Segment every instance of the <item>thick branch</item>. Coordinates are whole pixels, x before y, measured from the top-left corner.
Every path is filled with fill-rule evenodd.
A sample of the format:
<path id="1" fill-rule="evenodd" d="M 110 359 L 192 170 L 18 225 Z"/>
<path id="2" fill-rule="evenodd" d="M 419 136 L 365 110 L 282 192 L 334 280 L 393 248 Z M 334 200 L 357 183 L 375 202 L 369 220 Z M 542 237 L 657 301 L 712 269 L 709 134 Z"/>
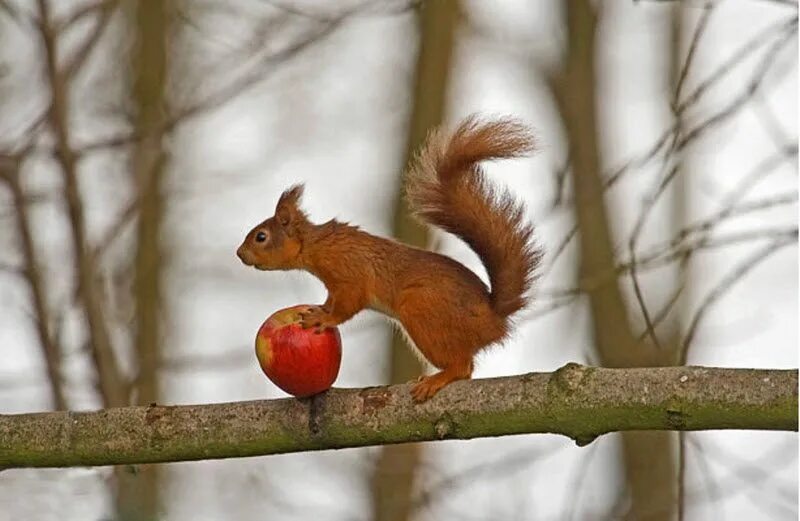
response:
<path id="1" fill-rule="evenodd" d="M 569 364 L 555 372 L 454 383 L 422 406 L 411 403 L 408 385 L 359 389 L 336 389 L 308 400 L 286 399 L 189 406 L 140 406 L 107 409 L 95 412 L 57 412 L 0 416 L 0 467 L 51 467 L 146 463 L 250 456 L 443 439 L 461 439 L 529 433 L 561 433 L 584 445 L 603 433 L 633 430 L 692 430 L 723 429 L 798 430 L 798 370 L 772 370 L 675 367 L 637 369 L 605 369 Z"/>

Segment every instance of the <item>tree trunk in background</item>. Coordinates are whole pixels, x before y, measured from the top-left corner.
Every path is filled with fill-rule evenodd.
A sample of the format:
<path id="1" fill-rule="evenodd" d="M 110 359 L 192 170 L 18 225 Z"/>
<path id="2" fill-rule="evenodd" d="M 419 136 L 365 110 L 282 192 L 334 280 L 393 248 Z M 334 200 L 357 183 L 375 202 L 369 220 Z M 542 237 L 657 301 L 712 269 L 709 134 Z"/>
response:
<path id="1" fill-rule="evenodd" d="M 580 253 L 579 270 L 581 280 L 613 269 L 615 263 L 612 234 L 604 202 L 599 152 L 596 101 L 595 63 L 598 14 L 589 0 L 570 0 L 565 3 L 568 47 L 562 72 L 553 82 L 552 88 L 566 130 L 572 162 L 571 172 L 575 194 L 575 211 L 579 232 Z M 629 498 L 624 518 L 632 520 L 672 520 L 675 516 L 677 501 L 677 487 L 674 434 L 665 432 L 622 433 L 623 463 Z M 665 360 L 650 346 L 636 342 L 618 280 L 612 280 L 588 292 L 595 346 L 602 364 L 609 367 L 632 367 L 662 365 Z"/>
<path id="2" fill-rule="evenodd" d="M 691 302 L 691 292 L 690 273 L 687 265 L 677 262 L 672 291 L 682 291 L 674 311 L 665 322 L 662 338 L 663 346 L 670 351 L 673 364 L 683 364 L 681 349 L 682 336 L 689 321 L 690 310 L 687 304 Z M 667 21 L 668 26 L 667 55 L 670 62 L 665 92 L 670 93 L 668 101 L 673 107 L 677 107 L 677 100 L 672 97 L 678 93 L 681 71 L 685 62 L 681 51 L 686 29 L 685 17 L 687 7 L 679 1 L 670 7 L 670 15 Z M 673 237 L 689 223 L 690 195 L 686 170 L 687 164 L 683 149 L 675 151 L 675 167 L 680 169 L 672 183 L 672 200 L 670 220 Z M 684 431 L 677 434 L 678 467 L 676 471 L 677 519 L 683 521 L 686 509 L 685 486 L 686 451 Z M 674 140 L 682 139 L 684 126 L 682 114 L 674 112 L 677 128 Z"/>
<path id="3" fill-rule="evenodd" d="M 161 325 L 163 317 L 162 284 L 164 258 L 161 239 L 164 209 L 162 193 L 167 156 L 163 147 L 161 127 L 165 119 L 166 107 L 165 91 L 166 85 L 169 21 L 168 4 L 161 2 L 136 2 L 131 11 L 132 25 L 135 37 L 132 55 L 134 126 L 141 139 L 134 148 L 131 164 L 135 190 L 139 200 L 133 287 L 135 302 L 134 346 L 137 365 L 136 378 L 132 387 L 134 403 L 147 405 L 159 401 L 158 364 L 161 348 Z M 117 473 L 117 505 L 118 520 L 151 520 L 159 518 L 159 467 L 155 465 L 140 466 L 135 473 L 121 468 Z"/>
<path id="4" fill-rule="evenodd" d="M 420 42 L 405 160 L 402 171 L 431 129 L 441 124 L 444 119 L 456 28 L 460 15 L 459 2 L 455 0 L 441 0 L 436 2 L 423 3 L 419 13 Z M 412 487 L 420 459 L 420 444 L 404 444 L 384 447 L 377 461 L 373 478 L 373 520 L 378 521 L 395 521 L 409 519 L 412 513 Z M 390 382 L 397 383 L 412 380 L 421 373 L 422 366 L 399 332 L 393 331 L 391 343 Z M 403 194 L 402 179 L 399 185 L 394 218 L 394 235 L 402 242 L 421 247 L 427 247 L 428 237 L 427 229 L 411 218 Z"/>

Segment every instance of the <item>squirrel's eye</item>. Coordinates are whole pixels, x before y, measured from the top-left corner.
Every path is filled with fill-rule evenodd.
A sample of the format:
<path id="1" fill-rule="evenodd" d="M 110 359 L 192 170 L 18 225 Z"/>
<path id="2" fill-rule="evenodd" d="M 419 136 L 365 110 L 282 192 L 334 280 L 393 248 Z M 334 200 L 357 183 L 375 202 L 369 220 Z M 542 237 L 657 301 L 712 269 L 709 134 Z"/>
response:
<path id="1" fill-rule="evenodd" d="M 266 232 L 260 231 L 256 234 L 255 238 L 256 242 L 265 242 L 267 238 Z"/>

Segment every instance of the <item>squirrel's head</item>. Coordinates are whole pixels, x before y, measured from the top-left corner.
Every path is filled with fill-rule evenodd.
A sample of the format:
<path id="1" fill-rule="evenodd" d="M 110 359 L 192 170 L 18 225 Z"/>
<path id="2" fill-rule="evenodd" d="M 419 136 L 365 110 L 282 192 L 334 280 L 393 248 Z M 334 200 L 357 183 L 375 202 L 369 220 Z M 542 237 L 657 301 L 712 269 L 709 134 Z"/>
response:
<path id="1" fill-rule="evenodd" d="M 250 231 L 237 251 L 238 256 L 244 264 L 255 267 L 260 270 L 277 270 L 299 268 L 299 256 L 302 249 L 302 234 L 304 229 L 309 223 L 306 215 L 298 205 L 304 189 L 302 183 L 291 187 L 283 192 L 277 203 L 274 216 L 262 222 Z"/>

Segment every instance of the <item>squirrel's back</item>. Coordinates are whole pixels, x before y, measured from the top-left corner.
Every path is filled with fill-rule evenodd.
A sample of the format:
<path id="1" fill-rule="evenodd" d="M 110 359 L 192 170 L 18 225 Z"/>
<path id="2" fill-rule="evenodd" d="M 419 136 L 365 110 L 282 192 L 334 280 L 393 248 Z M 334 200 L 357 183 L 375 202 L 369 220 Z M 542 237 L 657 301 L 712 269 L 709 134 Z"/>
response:
<path id="1" fill-rule="evenodd" d="M 524 208 L 506 190 L 493 188 L 487 181 L 478 163 L 483 160 L 518 157 L 534 150 L 534 138 L 527 127 L 513 119 L 498 119 L 484 122 L 473 115 L 463 121 L 452 133 L 432 132 L 408 174 L 406 187 L 409 204 L 417 217 L 461 238 L 477 253 L 488 273 L 491 287 L 490 302 L 493 310 L 504 319 L 528 305 L 530 289 L 542 254 L 533 243 L 533 227 L 524 220 Z"/>

